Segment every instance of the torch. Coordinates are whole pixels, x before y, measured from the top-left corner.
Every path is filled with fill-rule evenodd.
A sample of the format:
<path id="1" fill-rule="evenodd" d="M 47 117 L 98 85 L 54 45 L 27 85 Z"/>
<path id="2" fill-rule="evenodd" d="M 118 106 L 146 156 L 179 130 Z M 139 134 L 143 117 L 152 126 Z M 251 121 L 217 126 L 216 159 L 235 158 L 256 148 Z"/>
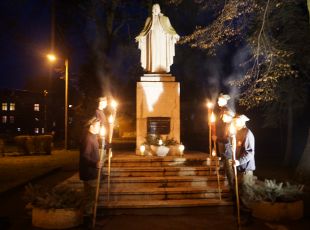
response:
<path id="1" fill-rule="evenodd" d="M 233 166 L 235 181 L 235 191 L 236 195 L 237 213 L 237 219 L 239 227 L 240 225 L 240 211 L 239 196 L 238 185 L 237 168 L 235 164 L 235 162 L 233 165 Z M 236 159 L 236 129 L 233 123 L 231 123 L 230 128 L 231 141 L 232 149 L 232 157 L 233 163 Z"/>
<path id="2" fill-rule="evenodd" d="M 101 166 L 98 170 L 97 179 L 96 190 L 94 206 L 93 212 L 93 216 L 92 225 L 94 229 L 96 221 L 96 216 L 98 201 L 100 189 L 101 173 Z M 99 134 L 102 139 L 102 147 L 100 152 L 99 161 L 102 163 L 105 155 L 105 148 L 104 150 L 105 142 L 106 130 L 104 126 L 103 125 L 100 129 L 100 133 Z"/>
<path id="3" fill-rule="evenodd" d="M 108 200 L 109 202 L 110 190 L 110 179 L 111 165 L 112 151 L 111 146 L 113 134 L 114 123 L 116 115 L 117 109 L 117 102 L 114 100 L 112 100 L 111 104 L 112 110 L 112 112 L 108 119 L 109 127 L 109 137 L 108 142 L 109 140 L 108 158 Z"/>
<path id="4" fill-rule="evenodd" d="M 216 118 L 214 113 L 212 110 L 212 112 L 209 119 L 209 133 L 210 139 L 209 137 L 210 141 L 210 176 L 211 174 L 212 158 L 213 158 L 212 153 L 212 143 L 211 139 L 212 133 L 212 127 L 214 124 L 214 132 L 215 130 L 215 124 Z M 215 156 L 216 154 L 216 142 L 214 139 L 214 146 Z"/>
<path id="5" fill-rule="evenodd" d="M 209 134 L 209 154 L 211 155 L 212 149 L 212 145 L 211 134 L 212 136 L 211 131 L 211 125 L 210 121 L 211 117 L 211 113 L 214 105 L 213 104 L 211 101 L 207 101 L 207 103 L 208 115 L 209 119 L 208 117 Z"/>

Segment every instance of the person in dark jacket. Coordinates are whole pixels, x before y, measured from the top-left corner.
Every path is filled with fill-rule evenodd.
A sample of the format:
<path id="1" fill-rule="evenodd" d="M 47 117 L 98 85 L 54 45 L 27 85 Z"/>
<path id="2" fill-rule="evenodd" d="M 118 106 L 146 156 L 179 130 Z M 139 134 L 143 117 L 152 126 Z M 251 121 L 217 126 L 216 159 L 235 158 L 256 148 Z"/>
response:
<path id="1" fill-rule="evenodd" d="M 80 153 L 79 172 L 80 178 L 84 183 L 84 214 L 89 216 L 92 212 L 93 203 L 95 198 L 96 182 L 98 171 L 104 163 L 100 161 L 99 152 L 99 146 L 97 134 L 98 135 L 100 131 L 100 120 L 94 117 L 88 121 L 86 125 L 87 129 L 83 136 L 80 147 Z"/>

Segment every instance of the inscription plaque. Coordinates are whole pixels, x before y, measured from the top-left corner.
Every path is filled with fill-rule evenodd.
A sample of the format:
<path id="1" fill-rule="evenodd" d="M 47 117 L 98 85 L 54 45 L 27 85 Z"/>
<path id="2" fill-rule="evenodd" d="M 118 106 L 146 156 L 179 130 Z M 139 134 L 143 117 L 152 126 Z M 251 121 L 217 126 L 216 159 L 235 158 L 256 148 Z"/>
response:
<path id="1" fill-rule="evenodd" d="M 148 117 L 147 120 L 147 133 L 149 134 L 153 134 L 162 135 L 169 134 L 170 132 L 170 117 Z"/>

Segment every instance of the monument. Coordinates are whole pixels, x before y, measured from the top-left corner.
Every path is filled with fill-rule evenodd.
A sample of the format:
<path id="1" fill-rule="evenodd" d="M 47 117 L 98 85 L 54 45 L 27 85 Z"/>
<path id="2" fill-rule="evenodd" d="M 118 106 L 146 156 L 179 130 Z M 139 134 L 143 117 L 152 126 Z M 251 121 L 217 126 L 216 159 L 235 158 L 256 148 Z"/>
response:
<path id="1" fill-rule="evenodd" d="M 175 139 L 176 141 L 180 142 L 180 83 L 175 81 L 175 77 L 170 74 L 170 67 L 173 63 L 173 58 L 175 54 L 175 43 L 179 40 L 179 36 L 171 25 L 169 18 L 165 16 L 161 13 L 159 4 L 154 4 L 152 8 L 152 16 L 147 18 L 143 29 L 135 39 L 139 44 L 139 48 L 141 51 L 141 64 L 145 72 L 137 83 L 136 114 L 137 131 L 136 148 L 136 153 L 139 154 L 139 149 L 148 134 L 154 134 Z"/>

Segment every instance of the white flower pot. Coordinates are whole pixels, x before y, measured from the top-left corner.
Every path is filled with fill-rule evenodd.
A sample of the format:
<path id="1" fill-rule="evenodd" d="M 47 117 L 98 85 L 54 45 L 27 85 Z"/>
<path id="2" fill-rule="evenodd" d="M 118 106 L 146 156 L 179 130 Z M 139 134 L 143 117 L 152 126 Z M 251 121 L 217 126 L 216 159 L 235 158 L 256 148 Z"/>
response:
<path id="1" fill-rule="evenodd" d="M 157 156 L 161 157 L 165 157 L 168 153 L 170 149 L 168 148 L 170 147 L 163 146 L 159 146 L 156 151 Z"/>

